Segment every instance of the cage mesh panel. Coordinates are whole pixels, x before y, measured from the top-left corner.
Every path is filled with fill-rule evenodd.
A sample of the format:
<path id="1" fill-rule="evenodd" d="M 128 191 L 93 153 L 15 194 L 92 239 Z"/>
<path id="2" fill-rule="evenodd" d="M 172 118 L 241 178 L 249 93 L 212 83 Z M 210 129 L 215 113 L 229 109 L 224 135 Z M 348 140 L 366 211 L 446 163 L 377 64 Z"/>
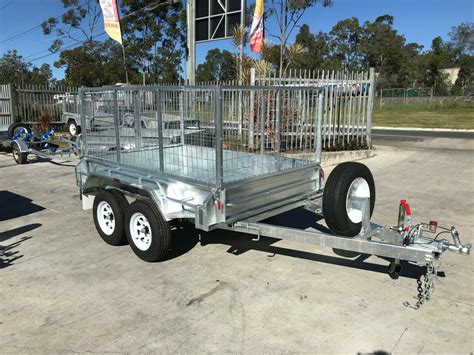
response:
<path id="1" fill-rule="evenodd" d="M 222 182 L 228 183 L 307 165 L 312 161 L 298 159 L 297 153 L 314 153 L 316 149 L 317 110 L 319 90 L 306 87 L 298 88 L 277 88 L 207 87 L 127 87 L 85 91 L 82 108 L 86 122 L 85 142 L 87 156 L 154 173 L 160 173 L 189 179 L 213 186 L 221 175 L 216 164 L 218 145 L 222 143 Z M 162 142 L 160 142 L 160 119 L 161 125 Z M 218 132 L 222 132 L 221 141 Z"/>

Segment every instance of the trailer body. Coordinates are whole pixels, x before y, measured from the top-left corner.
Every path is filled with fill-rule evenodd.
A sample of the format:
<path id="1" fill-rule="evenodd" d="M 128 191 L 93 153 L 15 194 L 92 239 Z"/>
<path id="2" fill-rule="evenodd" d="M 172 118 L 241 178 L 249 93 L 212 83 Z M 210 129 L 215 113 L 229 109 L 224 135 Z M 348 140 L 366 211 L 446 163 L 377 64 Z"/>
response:
<path id="1" fill-rule="evenodd" d="M 94 208 L 94 217 L 99 233 L 106 242 L 115 245 L 124 240 L 117 235 L 116 223 L 125 224 L 127 240 L 138 256 L 149 262 L 163 256 L 163 250 L 151 255 L 146 254 L 156 237 L 160 238 L 160 243 L 168 244 L 169 234 L 162 228 L 159 237 L 156 231 L 175 219 L 191 219 L 200 230 L 226 229 L 253 235 L 255 240 L 265 236 L 375 255 L 391 259 L 390 273 L 395 276 L 402 260 L 431 265 L 437 262 L 444 251 L 449 250 L 468 255 L 471 247 L 462 245 L 455 229 L 451 230 L 453 244 L 446 239 L 438 240 L 427 235 L 433 229 L 427 224 L 412 225 L 409 204 L 401 204 L 398 225 L 393 227 L 373 224 L 370 219 L 375 199 L 373 177 L 365 166 L 354 163 L 336 168 L 326 182 L 332 188 L 326 189 L 321 160 L 323 119 L 335 108 L 330 105 L 332 89 L 314 87 L 293 87 L 190 86 L 186 87 L 124 87 L 82 88 L 79 93 L 81 125 L 87 129 L 82 133 L 81 161 L 76 168 L 77 184 L 80 188 L 84 209 Z M 261 222 L 270 217 L 300 207 L 324 216 L 329 227 L 339 233 L 311 231 L 271 225 Z M 90 109 L 101 105 L 101 97 L 113 105 L 106 110 L 113 116 L 112 126 L 98 125 Z M 200 139 L 187 139 L 186 121 L 199 123 Z M 173 134 L 180 139 L 170 139 L 166 132 L 172 130 L 166 124 L 170 117 L 179 117 L 180 123 Z M 130 97 L 133 104 L 126 112 L 121 107 L 119 98 Z M 123 196 L 136 200 L 124 213 L 117 205 L 128 205 Z M 299 159 L 300 153 L 312 153 L 314 159 Z M 108 242 L 107 235 L 115 235 L 116 240 Z M 146 126 L 142 125 L 144 111 L 147 118 Z M 123 217 L 125 221 L 116 221 L 117 214 Z M 129 121 L 128 128 L 123 127 L 123 121 Z M 341 125 L 339 129 L 343 131 L 348 127 Z"/>

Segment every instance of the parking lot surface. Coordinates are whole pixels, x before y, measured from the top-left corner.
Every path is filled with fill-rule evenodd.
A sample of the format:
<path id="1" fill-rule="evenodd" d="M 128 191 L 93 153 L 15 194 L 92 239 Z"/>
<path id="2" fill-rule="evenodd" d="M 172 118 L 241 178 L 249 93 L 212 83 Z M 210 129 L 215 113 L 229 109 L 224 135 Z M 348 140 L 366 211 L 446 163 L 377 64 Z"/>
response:
<path id="1" fill-rule="evenodd" d="M 413 302 L 416 294 L 416 279 L 424 269 L 414 265 L 405 265 L 398 280 L 392 280 L 386 273 L 388 262 L 381 259 L 266 238 L 254 243 L 249 236 L 223 231 L 208 233 L 195 230 L 191 224 L 178 224 L 174 227 L 172 251 L 169 259 L 159 263 L 146 263 L 137 258 L 128 246 L 114 247 L 105 244 L 96 233 L 90 211 L 82 211 L 74 174 L 74 159 L 61 165 L 32 159 L 28 165 L 16 165 L 11 155 L 3 152 L 0 158 L 0 353 L 17 352 L 41 353 L 68 352 L 180 352 L 184 353 L 215 352 L 271 353 L 278 352 L 363 353 L 381 351 L 392 353 L 473 353 L 473 258 L 447 253 L 443 256 L 439 281 L 433 299 L 418 311 L 403 306 L 404 301 Z M 399 200 L 405 198 L 410 202 L 415 221 L 437 220 L 446 226 L 456 225 L 464 243 L 474 243 L 474 147 L 473 140 L 430 138 L 393 146 L 378 146 L 375 157 L 363 161 L 373 172 L 377 190 L 377 198 L 373 221 L 382 224 L 396 224 Z M 295 227 L 313 228 L 316 220 L 309 212 L 298 210 L 276 217 L 273 222 Z"/>

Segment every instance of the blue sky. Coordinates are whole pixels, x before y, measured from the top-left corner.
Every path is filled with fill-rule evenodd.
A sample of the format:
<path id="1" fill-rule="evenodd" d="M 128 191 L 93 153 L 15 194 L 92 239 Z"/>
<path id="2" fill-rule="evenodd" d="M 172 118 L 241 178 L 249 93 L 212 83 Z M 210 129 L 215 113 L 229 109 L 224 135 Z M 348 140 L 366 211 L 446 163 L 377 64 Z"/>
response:
<path id="1" fill-rule="evenodd" d="M 378 15 L 389 14 L 395 17 L 394 27 L 405 36 L 408 42 L 416 42 L 428 48 L 433 38 L 439 35 L 446 39 L 451 27 L 463 22 L 474 22 L 474 0 L 468 0 L 334 0 L 334 5 L 330 8 L 323 8 L 319 5 L 307 11 L 301 22 L 308 24 L 313 32 L 324 31 L 329 31 L 339 20 L 351 17 L 357 17 L 362 22 L 368 20 L 373 21 Z M 0 43 L 0 55 L 9 50 L 16 49 L 24 58 L 31 60 L 48 54 L 47 50 L 53 38 L 43 35 L 40 28 L 32 29 L 48 18 L 57 16 L 62 14 L 63 8 L 60 0 L 0 0 L 0 42 L 31 29 L 29 33 L 17 39 Z M 208 49 L 215 48 L 232 48 L 228 40 L 198 44 L 197 49 L 197 63 L 202 62 Z M 52 64 L 58 58 L 57 54 L 33 61 L 34 65 L 39 66 L 44 63 Z M 63 70 L 54 68 L 53 73 L 58 78 L 62 78 L 64 74 Z M 275 27 L 270 23 L 270 30 Z M 254 1 L 250 0 L 248 4 Z"/>

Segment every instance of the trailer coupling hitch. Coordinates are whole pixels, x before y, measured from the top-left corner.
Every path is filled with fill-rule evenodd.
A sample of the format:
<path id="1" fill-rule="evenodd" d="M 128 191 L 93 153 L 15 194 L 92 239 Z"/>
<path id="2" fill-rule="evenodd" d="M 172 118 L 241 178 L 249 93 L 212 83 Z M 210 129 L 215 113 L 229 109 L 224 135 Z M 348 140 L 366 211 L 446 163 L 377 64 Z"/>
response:
<path id="1" fill-rule="evenodd" d="M 448 240 L 444 239 L 443 241 L 442 239 L 444 250 L 448 250 L 463 255 L 468 255 L 470 254 L 471 244 L 469 244 L 463 245 L 460 240 L 459 233 L 453 225 L 450 230 L 450 231 L 453 241 L 454 244 L 450 244 Z"/>
<path id="2" fill-rule="evenodd" d="M 439 226 L 437 221 L 431 221 L 428 223 L 421 223 L 413 226 L 411 216 L 411 210 L 409 205 L 406 200 L 400 200 L 398 225 L 395 229 L 399 231 L 404 246 L 415 245 L 425 245 L 433 248 L 432 251 L 434 255 L 430 258 L 426 259 L 426 274 L 420 276 L 417 282 L 417 293 L 415 305 L 408 302 L 404 302 L 405 306 L 415 309 L 419 309 L 426 301 L 429 301 L 432 296 L 438 276 L 438 272 L 440 265 L 440 256 L 443 252 L 448 250 L 463 255 L 470 255 L 471 244 L 462 245 L 459 233 L 455 227 L 448 228 Z M 399 264 L 399 260 L 395 259 L 391 264 L 389 268 L 389 275 L 393 278 L 397 278 L 399 270 L 395 269 Z M 440 234 L 451 234 L 452 243 L 446 239 L 437 240 Z M 424 235 L 424 232 L 436 233 L 438 229 L 442 230 L 433 238 Z"/>
<path id="3" fill-rule="evenodd" d="M 417 300 L 415 304 L 411 304 L 408 302 L 404 302 L 405 306 L 415 309 L 419 309 L 425 302 L 429 301 L 432 296 L 438 276 L 438 271 L 440 266 L 440 262 L 439 258 L 435 258 L 427 263 L 427 267 L 426 274 L 421 276 L 417 281 L 417 289 L 418 293 L 416 297 Z M 446 238 L 440 241 L 443 251 L 448 250 L 463 255 L 470 255 L 471 244 L 464 245 L 461 243 L 459 233 L 453 225 L 450 229 L 445 229 L 444 233 L 450 232 L 453 241 L 452 245 Z"/>

